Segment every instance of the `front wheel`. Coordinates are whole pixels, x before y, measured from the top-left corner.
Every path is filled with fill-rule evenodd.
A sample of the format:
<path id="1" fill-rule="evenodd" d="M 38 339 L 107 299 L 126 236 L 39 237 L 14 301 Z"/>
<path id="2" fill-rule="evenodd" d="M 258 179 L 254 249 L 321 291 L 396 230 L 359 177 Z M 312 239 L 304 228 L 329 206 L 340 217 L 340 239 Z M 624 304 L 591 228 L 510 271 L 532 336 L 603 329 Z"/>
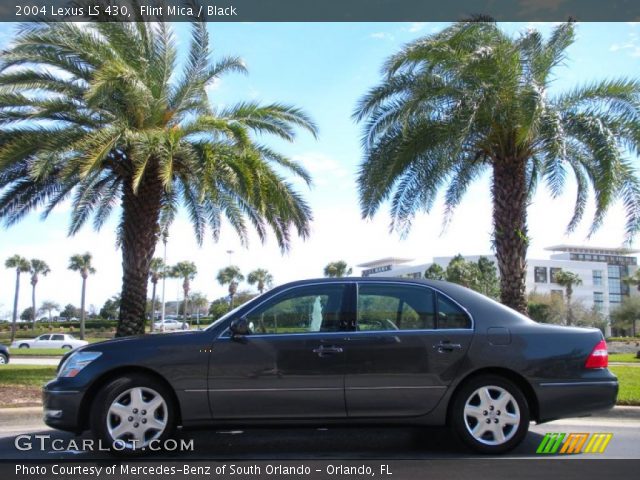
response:
<path id="1" fill-rule="evenodd" d="M 498 454 L 510 451 L 522 442 L 528 430 L 530 419 L 528 403 L 524 395 L 518 387 L 506 378 L 494 375 L 484 375 L 472 379 L 465 383 L 454 398 L 451 413 L 451 423 L 455 431 L 462 441 L 477 452 L 487 454 Z"/>
<path id="2" fill-rule="evenodd" d="M 8 358 L 5 354 L 1 353 L 0 354 L 0 365 L 3 365 L 8 363 Z"/>
<path id="3" fill-rule="evenodd" d="M 172 397 L 165 385 L 155 379 L 139 374 L 132 374 L 117 378 L 103 387 L 95 398 L 92 408 L 91 427 L 93 434 L 115 453 L 130 455 L 144 453 L 152 443 L 154 450 L 161 446 L 163 441 L 170 437 L 175 428 L 175 413 Z"/>

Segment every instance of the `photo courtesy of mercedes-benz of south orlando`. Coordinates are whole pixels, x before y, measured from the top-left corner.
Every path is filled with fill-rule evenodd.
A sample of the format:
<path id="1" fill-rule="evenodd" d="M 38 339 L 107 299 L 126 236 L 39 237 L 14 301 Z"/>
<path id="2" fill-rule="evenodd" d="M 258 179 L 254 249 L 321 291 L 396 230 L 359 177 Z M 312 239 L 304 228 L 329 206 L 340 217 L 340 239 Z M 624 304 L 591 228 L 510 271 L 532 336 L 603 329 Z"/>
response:
<path id="1" fill-rule="evenodd" d="M 515 448 L 525 437 L 530 421 L 545 422 L 565 417 L 582 416 L 615 406 L 618 389 L 617 378 L 609 372 L 607 347 L 600 330 L 539 324 L 494 301 L 461 286 L 444 282 L 377 278 L 344 278 L 301 281 L 282 285 L 229 312 L 204 330 L 121 338 L 87 345 L 64 356 L 55 378 L 44 386 L 44 421 L 53 428 L 77 432 L 89 429 L 105 445 L 117 443 L 125 454 L 170 437 L 176 427 L 211 426 L 372 424 L 449 425 L 464 443 L 479 453 L 503 453 Z"/>

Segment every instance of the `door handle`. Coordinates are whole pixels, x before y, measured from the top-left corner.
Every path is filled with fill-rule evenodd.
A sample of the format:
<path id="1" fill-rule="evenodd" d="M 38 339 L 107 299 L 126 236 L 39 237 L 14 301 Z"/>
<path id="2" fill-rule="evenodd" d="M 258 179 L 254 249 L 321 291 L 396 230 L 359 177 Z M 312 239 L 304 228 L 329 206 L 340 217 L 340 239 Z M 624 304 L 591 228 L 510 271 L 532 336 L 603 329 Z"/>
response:
<path id="1" fill-rule="evenodd" d="M 326 346 L 322 345 L 312 350 L 314 351 L 312 352 L 314 353 L 321 357 L 328 355 L 339 353 L 343 353 L 343 348 L 339 346 Z"/>
<path id="2" fill-rule="evenodd" d="M 433 348 L 437 350 L 439 353 L 450 352 L 454 350 L 458 350 L 462 349 L 462 345 L 461 344 L 446 342 L 441 342 L 433 346 Z"/>

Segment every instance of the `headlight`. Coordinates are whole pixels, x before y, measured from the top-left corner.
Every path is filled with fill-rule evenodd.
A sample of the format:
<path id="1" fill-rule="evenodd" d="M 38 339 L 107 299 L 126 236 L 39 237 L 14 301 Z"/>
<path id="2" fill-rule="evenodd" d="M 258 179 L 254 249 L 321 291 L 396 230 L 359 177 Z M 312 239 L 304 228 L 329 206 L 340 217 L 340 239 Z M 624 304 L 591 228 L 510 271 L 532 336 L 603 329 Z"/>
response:
<path id="1" fill-rule="evenodd" d="M 102 355 L 102 353 L 90 351 L 88 352 L 80 351 L 72 354 L 65 360 L 58 372 L 58 377 L 75 377 L 82 369 Z"/>

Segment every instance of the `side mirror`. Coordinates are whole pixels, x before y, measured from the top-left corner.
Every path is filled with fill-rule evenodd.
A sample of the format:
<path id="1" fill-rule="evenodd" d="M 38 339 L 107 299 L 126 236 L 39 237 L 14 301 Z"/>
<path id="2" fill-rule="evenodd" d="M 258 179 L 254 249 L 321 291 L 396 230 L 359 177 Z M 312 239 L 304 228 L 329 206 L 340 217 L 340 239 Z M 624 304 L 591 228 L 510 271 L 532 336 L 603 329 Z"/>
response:
<path id="1" fill-rule="evenodd" d="M 230 330 L 232 334 L 232 337 L 242 336 L 249 335 L 251 332 L 248 321 L 245 317 L 242 317 L 235 319 L 231 322 L 230 326 Z"/>

